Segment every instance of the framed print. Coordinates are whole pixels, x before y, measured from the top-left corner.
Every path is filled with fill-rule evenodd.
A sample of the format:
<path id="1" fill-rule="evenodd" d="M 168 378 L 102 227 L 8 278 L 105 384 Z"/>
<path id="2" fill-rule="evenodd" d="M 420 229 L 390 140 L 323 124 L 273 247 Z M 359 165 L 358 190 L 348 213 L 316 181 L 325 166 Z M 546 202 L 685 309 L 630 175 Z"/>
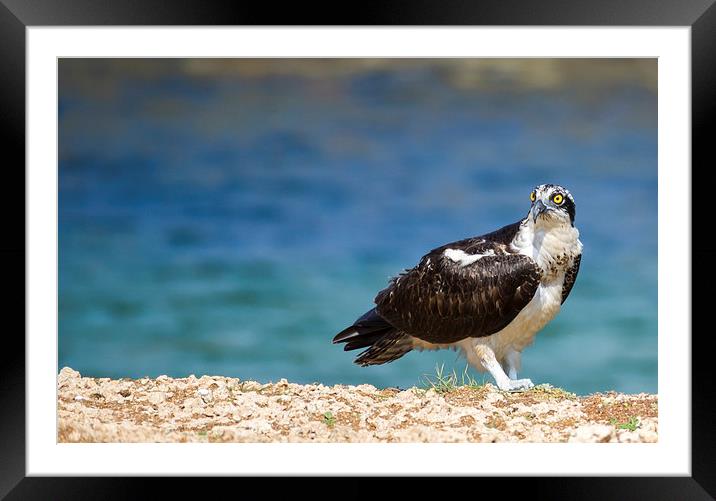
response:
<path id="1" fill-rule="evenodd" d="M 0 9 L 4 50 L 3 104 L 7 151 L 17 155 L 7 169 L 27 193 L 23 223 L 12 217 L 5 252 L 8 278 L 24 273 L 25 295 L 13 294 L 10 311 L 24 307 L 25 344 L 6 350 L 1 492 L 11 498 L 115 494 L 139 479 L 76 479 L 83 476 L 274 475 L 528 476 L 540 486 L 554 476 L 571 476 L 548 488 L 566 498 L 578 490 L 599 499 L 611 494 L 708 499 L 716 490 L 709 473 L 714 442 L 705 332 L 690 327 L 710 295 L 693 287 L 691 273 L 707 281 L 713 249 L 696 237 L 708 226 L 706 197 L 690 187 L 709 150 L 706 128 L 713 120 L 715 9 L 709 1 L 657 6 L 557 3 L 537 9 L 509 3 L 366 9 L 350 20 L 339 17 L 318 24 L 301 11 L 293 18 L 246 8 L 173 6 L 131 10 L 127 4 L 5 2 Z"/>

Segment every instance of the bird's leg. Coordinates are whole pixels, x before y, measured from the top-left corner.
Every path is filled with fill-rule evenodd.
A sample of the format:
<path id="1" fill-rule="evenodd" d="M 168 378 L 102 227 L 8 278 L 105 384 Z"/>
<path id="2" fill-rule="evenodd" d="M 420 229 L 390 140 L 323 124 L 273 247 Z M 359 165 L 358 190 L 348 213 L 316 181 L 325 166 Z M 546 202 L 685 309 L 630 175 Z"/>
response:
<path id="1" fill-rule="evenodd" d="M 513 366 L 510 368 L 511 376 L 507 375 L 502 367 L 497 360 L 494 352 L 488 345 L 478 344 L 475 349 L 478 359 L 484 368 L 489 371 L 495 380 L 498 388 L 504 391 L 524 391 L 534 386 L 532 382 L 528 379 L 516 379 L 512 378 L 512 373 L 516 378 L 517 368 Z"/>
<path id="2" fill-rule="evenodd" d="M 521 353 L 515 350 L 510 350 L 507 354 L 505 358 L 506 371 L 508 375 L 511 380 L 516 380 L 521 363 Z"/>

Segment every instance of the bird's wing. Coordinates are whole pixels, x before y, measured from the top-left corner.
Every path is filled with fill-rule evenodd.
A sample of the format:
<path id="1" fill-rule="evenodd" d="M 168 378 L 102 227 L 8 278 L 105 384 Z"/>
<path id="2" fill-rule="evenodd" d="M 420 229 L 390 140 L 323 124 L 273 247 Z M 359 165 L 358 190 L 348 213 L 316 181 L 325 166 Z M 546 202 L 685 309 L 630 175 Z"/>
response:
<path id="1" fill-rule="evenodd" d="M 494 334 L 509 324 L 532 298 L 539 284 L 540 278 L 539 266 L 529 257 L 509 252 L 503 243 L 483 240 L 478 237 L 443 246 L 432 251 L 422 258 L 418 266 L 394 278 L 386 289 L 377 294 L 375 299 L 377 312 L 393 326 L 419 339 L 436 344 L 456 342 L 467 337 L 480 337 Z M 448 256 L 444 255 L 446 249 L 451 249 Z"/>
<path id="2" fill-rule="evenodd" d="M 561 302 L 564 303 L 570 293 L 573 286 L 576 280 L 580 265 L 581 261 L 581 253 L 574 260 L 573 265 L 566 271 L 562 292 L 562 298 Z"/>

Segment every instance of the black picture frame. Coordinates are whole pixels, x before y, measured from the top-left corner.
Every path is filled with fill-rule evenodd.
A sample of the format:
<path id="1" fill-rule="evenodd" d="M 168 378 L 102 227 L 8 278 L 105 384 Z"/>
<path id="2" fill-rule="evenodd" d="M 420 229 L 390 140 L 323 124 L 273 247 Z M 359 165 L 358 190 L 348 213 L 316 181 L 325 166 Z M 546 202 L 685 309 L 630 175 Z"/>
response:
<path id="1" fill-rule="evenodd" d="M 384 1 L 352 8 L 336 2 L 331 10 L 317 4 L 282 3 L 280 7 L 267 3 L 211 2 L 196 0 L 117 0 L 100 2 L 96 0 L 0 0 L 0 118 L 2 131 L 5 215 L 2 260 L 5 282 L 4 319 L 18 318 L 25 309 L 25 218 L 20 219 L 18 207 L 25 207 L 25 133 L 25 28 L 33 26 L 144 25 L 468 25 L 691 26 L 692 98 L 692 265 L 698 279 L 692 282 L 692 324 L 706 326 L 692 331 L 692 477 L 616 477 L 564 478 L 556 482 L 551 478 L 509 479 L 510 494 L 519 486 L 555 499 L 713 499 L 716 494 L 715 420 L 716 387 L 713 383 L 710 344 L 712 329 L 707 326 L 709 303 L 714 297 L 708 286 L 716 277 L 711 263 L 716 256 L 716 244 L 699 238 L 698 230 L 709 226 L 710 193 L 697 193 L 712 185 L 706 177 L 714 164 L 710 133 L 716 121 L 716 0 L 567 0 L 415 1 L 410 2 Z M 9 499 L 120 499 L 142 497 L 138 484 L 147 478 L 115 478 L 25 477 L 25 345 L 19 329 L 5 328 L 0 381 L 0 496 Z M 365 494 L 365 480 L 356 478 L 342 480 L 340 496 Z M 423 482 L 401 483 L 402 495 L 407 497 L 411 490 L 422 489 Z M 169 486 L 161 485 L 165 495 L 168 488 L 185 490 L 185 482 L 174 479 Z M 294 478 L 288 487 L 295 493 L 307 484 Z M 479 480 L 503 482 L 494 486 L 504 491 L 504 479 Z M 24 333 L 25 319 L 23 314 L 20 327 Z M 480 485 L 482 493 L 491 486 Z M 705 285 L 700 295 L 697 284 Z M 254 487 L 242 483 L 242 490 Z"/>

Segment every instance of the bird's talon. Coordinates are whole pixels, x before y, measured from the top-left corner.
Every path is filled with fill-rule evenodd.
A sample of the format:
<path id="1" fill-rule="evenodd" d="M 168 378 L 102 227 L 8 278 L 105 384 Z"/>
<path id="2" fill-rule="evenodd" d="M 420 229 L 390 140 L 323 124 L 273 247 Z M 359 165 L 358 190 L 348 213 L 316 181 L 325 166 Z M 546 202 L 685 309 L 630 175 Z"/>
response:
<path id="1" fill-rule="evenodd" d="M 530 379 L 521 379 L 517 380 L 510 380 L 505 387 L 500 389 L 507 392 L 521 392 L 526 391 L 534 387 L 534 385 Z"/>

